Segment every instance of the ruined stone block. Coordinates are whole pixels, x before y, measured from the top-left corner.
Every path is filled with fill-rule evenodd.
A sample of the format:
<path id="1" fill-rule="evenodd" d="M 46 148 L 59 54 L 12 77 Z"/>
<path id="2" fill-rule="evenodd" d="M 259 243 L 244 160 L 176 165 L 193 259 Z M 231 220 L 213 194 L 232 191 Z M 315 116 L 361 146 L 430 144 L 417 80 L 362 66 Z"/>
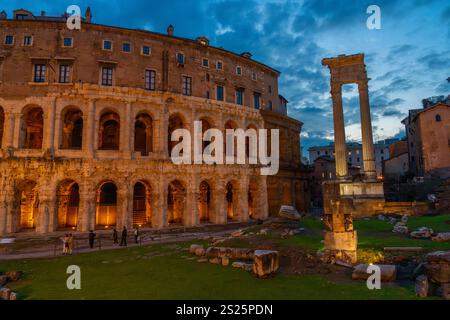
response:
<path id="1" fill-rule="evenodd" d="M 268 276 L 274 273 L 278 270 L 279 266 L 279 255 L 278 251 L 262 250 L 256 250 L 254 254 L 253 263 L 253 271 L 258 277 L 263 278 Z"/>

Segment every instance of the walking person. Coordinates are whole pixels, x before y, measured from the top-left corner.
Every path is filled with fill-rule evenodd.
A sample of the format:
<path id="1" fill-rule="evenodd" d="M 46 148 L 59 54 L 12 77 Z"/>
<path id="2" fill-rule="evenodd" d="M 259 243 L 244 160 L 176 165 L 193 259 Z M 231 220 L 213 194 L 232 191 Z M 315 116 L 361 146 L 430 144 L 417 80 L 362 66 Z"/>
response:
<path id="1" fill-rule="evenodd" d="M 68 245 L 69 237 L 67 233 L 63 238 L 62 240 L 63 242 L 63 255 L 66 255 L 68 252 Z"/>
<path id="2" fill-rule="evenodd" d="M 88 238 L 89 240 L 89 245 L 91 249 L 94 247 L 94 242 L 96 235 L 93 231 L 94 230 L 90 230 Z"/>
<path id="3" fill-rule="evenodd" d="M 137 244 L 139 242 L 140 232 L 139 227 L 137 227 L 134 231 L 135 243 Z"/>
<path id="4" fill-rule="evenodd" d="M 118 244 L 118 233 L 115 227 L 113 230 L 113 244 Z"/>
<path id="5" fill-rule="evenodd" d="M 122 232 L 120 246 L 127 246 L 127 229 L 124 225 Z"/>
<path id="6" fill-rule="evenodd" d="M 70 233 L 68 237 L 68 251 L 69 255 L 72 255 L 73 249 L 73 235 Z"/>

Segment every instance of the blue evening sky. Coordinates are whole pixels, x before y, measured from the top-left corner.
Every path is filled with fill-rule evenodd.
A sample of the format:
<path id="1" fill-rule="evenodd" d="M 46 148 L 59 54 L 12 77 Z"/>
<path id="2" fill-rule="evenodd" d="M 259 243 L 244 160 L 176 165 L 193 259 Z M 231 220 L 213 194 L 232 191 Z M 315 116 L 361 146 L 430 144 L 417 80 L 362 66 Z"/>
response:
<path id="1" fill-rule="evenodd" d="M 249 51 L 253 53 L 253 58 L 281 71 L 279 90 L 289 101 L 289 115 L 304 122 L 302 137 L 303 155 L 309 146 L 328 144 L 333 137 L 332 116 L 328 70 L 321 65 L 321 58 L 342 54 L 365 53 L 369 76 L 372 80 L 369 85 L 375 140 L 396 136 L 403 136 L 401 121 L 406 115 L 408 109 L 421 107 L 421 99 L 431 96 L 450 94 L 450 83 L 445 80 L 450 77 L 450 0 L 370 0 L 266 0 L 167 0 L 163 1 L 113 0 L 20 0 L 0 0 L 0 10 L 5 9 L 10 17 L 13 9 L 24 8 L 39 14 L 43 9 L 49 15 L 61 15 L 70 4 L 80 5 L 83 16 L 87 5 L 91 7 L 95 23 L 164 32 L 169 24 L 174 24 L 176 36 L 192 38 L 202 35 L 208 36 L 212 44 L 238 53 Z M 345 86 L 344 107 L 347 137 L 352 140 L 360 140 L 359 107 L 356 86 Z M 382 30 L 370 30 L 366 27 L 367 7 L 373 3 L 381 8 Z"/>

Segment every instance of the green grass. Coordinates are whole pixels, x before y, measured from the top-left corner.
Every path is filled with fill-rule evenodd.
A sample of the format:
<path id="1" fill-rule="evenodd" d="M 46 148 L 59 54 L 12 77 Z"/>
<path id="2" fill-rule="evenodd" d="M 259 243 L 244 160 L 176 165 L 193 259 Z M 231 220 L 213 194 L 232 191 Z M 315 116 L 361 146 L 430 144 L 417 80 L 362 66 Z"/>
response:
<path id="1" fill-rule="evenodd" d="M 200 263 L 194 260 L 183 259 L 182 256 L 189 256 L 185 251 L 175 251 L 159 246 L 155 246 L 84 254 L 72 257 L 2 263 L 1 270 L 19 269 L 25 271 L 26 279 L 13 285 L 12 289 L 18 291 L 23 299 L 415 299 L 412 287 L 388 286 L 382 290 L 369 291 L 363 282 L 334 283 L 318 275 L 291 276 L 280 274 L 273 278 L 262 280 L 256 278 L 250 273 L 232 268 Z M 80 265 L 82 274 L 82 289 L 70 291 L 66 287 L 66 267 L 72 264 Z M 146 258 L 146 254 L 172 252 L 167 255 Z"/>
<path id="2" fill-rule="evenodd" d="M 406 286 L 395 284 L 384 285 L 382 290 L 368 291 L 364 282 L 340 281 L 331 281 L 320 275 L 288 275 L 280 273 L 273 278 L 263 280 L 257 279 L 250 273 L 241 270 L 188 260 L 190 256 L 187 250 L 190 242 L 179 245 L 161 245 L 88 253 L 75 256 L 33 260 L 9 261 L 0 263 L 0 271 L 19 270 L 25 272 L 25 279 L 15 283 L 10 287 L 19 293 L 19 297 L 26 299 L 415 299 L 414 290 L 411 284 Z M 450 250 L 450 243 L 435 243 L 428 240 L 414 240 L 391 232 L 393 226 L 385 222 L 376 220 L 362 220 L 354 222 L 359 236 L 359 248 L 369 248 L 380 249 L 386 246 L 421 246 L 428 250 Z M 265 237 L 277 246 L 300 247 L 313 251 L 322 248 L 322 224 L 320 220 L 307 217 L 299 223 L 301 227 L 306 228 L 304 234 L 281 239 L 279 235 L 270 234 Z M 412 217 L 408 224 L 412 229 L 427 225 L 437 231 L 450 231 L 450 225 L 444 222 L 450 219 L 450 215 L 431 217 Z M 82 290 L 69 291 L 66 287 L 66 268 L 73 264 L 80 266 L 82 273 Z M 230 240 L 225 244 L 239 247 L 249 247 L 244 238 Z"/>

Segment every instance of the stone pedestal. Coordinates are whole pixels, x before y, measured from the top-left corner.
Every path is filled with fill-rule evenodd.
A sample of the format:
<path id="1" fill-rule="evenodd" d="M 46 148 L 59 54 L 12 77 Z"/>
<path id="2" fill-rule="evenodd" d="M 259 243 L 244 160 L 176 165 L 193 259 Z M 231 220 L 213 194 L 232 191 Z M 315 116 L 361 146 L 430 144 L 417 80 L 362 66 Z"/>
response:
<path id="1" fill-rule="evenodd" d="M 357 232 L 353 228 L 353 223 L 352 214 L 348 212 L 348 209 L 353 207 L 350 199 L 344 199 L 340 200 L 331 200 L 332 213 L 325 213 L 323 220 L 325 229 L 324 236 L 324 241 L 325 249 L 323 258 L 327 262 L 332 262 L 339 260 L 349 263 L 356 263 L 357 259 L 356 249 L 357 251 Z"/>
<path id="2" fill-rule="evenodd" d="M 322 186 L 324 206 L 324 213 L 332 213 L 331 202 L 332 200 L 347 199 L 351 200 L 352 207 L 345 207 L 344 210 L 348 213 L 353 215 L 353 217 L 365 217 L 377 215 L 384 209 L 385 202 L 384 195 L 383 183 L 375 182 L 359 182 L 337 181 L 325 181 Z M 343 202 L 344 207 L 345 205 L 351 202 Z"/>

